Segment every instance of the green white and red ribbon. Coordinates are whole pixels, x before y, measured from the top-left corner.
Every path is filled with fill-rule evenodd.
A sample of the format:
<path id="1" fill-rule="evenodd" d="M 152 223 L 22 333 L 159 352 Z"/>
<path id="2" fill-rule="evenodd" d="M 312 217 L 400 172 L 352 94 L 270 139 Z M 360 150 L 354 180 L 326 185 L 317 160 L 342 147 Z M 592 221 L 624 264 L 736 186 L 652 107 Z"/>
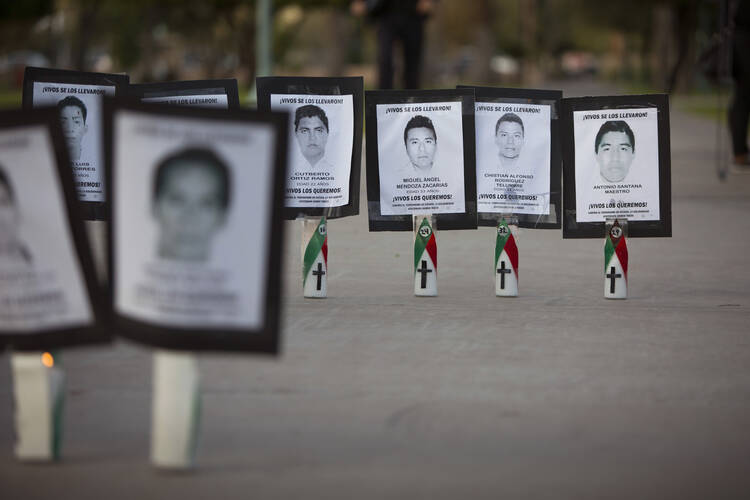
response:
<path id="1" fill-rule="evenodd" d="M 322 252 L 323 258 L 326 267 L 327 269 L 327 254 L 328 250 L 327 245 L 327 227 L 326 218 L 322 217 L 319 223 L 309 241 L 306 247 L 303 260 L 303 286 L 305 284 L 311 269 L 319 254 Z"/>
<path id="2" fill-rule="evenodd" d="M 498 263 L 503 251 L 505 251 L 511 264 L 516 279 L 518 279 L 518 249 L 513 235 L 505 219 L 502 219 L 498 225 L 495 253 L 495 268 L 497 268 Z M 500 231 L 499 228 L 504 228 L 504 231 Z"/>
<path id="3" fill-rule="evenodd" d="M 628 251 L 626 241 L 624 234 L 617 238 L 612 238 L 611 231 L 609 231 L 606 236 L 605 249 L 604 269 L 605 274 L 611 266 L 612 261 L 615 255 L 617 257 L 622 268 L 625 280 L 627 281 L 628 271 Z M 619 223 L 615 220 L 613 227 L 620 227 Z"/>
<path id="4" fill-rule="evenodd" d="M 424 252 L 426 251 L 432 261 L 436 273 L 438 268 L 437 259 L 437 250 L 435 234 L 427 218 L 423 218 L 416 235 L 414 246 L 414 272 L 416 273 Z"/>

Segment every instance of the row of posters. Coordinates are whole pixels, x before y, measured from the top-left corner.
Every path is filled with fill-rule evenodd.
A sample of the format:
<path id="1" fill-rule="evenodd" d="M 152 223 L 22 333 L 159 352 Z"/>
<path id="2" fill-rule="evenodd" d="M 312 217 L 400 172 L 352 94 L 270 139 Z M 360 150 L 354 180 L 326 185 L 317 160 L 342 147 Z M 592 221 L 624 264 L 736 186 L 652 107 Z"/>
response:
<path id="1" fill-rule="evenodd" d="M 240 107 L 236 80 L 211 80 L 141 84 L 130 84 L 128 75 L 81 72 L 43 68 L 27 67 L 24 74 L 23 109 L 53 107 L 58 110 L 65 143 L 68 149 L 72 170 L 85 218 L 91 220 L 103 220 L 105 215 L 106 190 L 104 182 L 103 119 L 102 97 L 128 97 L 145 102 L 193 106 L 213 107 L 223 109 Z"/>
<path id="2" fill-rule="evenodd" d="M 668 102 L 665 95 L 563 99 L 559 91 L 472 87 L 415 91 L 363 91 L 363 78 L 309 78 L 273 77 L 257 79 L 259 113 L 240 109 L 236 81 L 226 80 L 129 85 L 126 76 L 82 73 L 27 68 L 23 112 L 2 115 L 0 137 L 0 346 L 9 341 L 15 348 L 47 348 L 105 338 L 112 332 L 153 345 L 195 349 L 235 349 L 273 353 L 278 350 L 280 221 L 306 215 L 332 218 L 358 215 L 362 150 L 366 138 L 368 220 L 371 231 L 412 230 L 412 215 L 434 213 L 439 231 L 497 224 L 499 218 L 513 214 L 524 228 L 563 229 L 563 237 L 601 237 L 605 218 L 627 217 L 631 236 L 671 236 Z M 109 250 L 108 293 L 101 293 L 82 222 L 85 218 L 108 220 Z M 106 99 L 124 92 L 135 100 Z"/>
<path id="3" fill-rule="evenodd" d="M 434 213 L 440 230 L 473 229 L 480 225 L 495 226 L 501 217 L 513 214 L 523 228 L 563 229 L 563 237 L 601 237 L 605 220 L 612 217 L 628 218 L 631 236 L 670 236 L 671 229 L 668 101 L 663 95 L 563 99 L 561 91 L 460 86 L 456 89 L 403 91 L 366 91 L 365 102 L 368 219 L 370 231 L 412 231 L 412 215 Z M 330 218 L 358 214 L 362 86 L 361 78 L 266 77 L 257 79 L 259 109 L 287 112 L 290 116 L 289 143 L 290 168 L 286 186 L 285 206 L 288 219 L 303 215 L 325 215 Z"/>
<path id="4" fill-rule="evenodd" d="M 434 213 L 441 230 L 474 228 L 478 225 L 495 225 L 503 215 L 515 215 L 522 227 L 563 230 L 563 237 L 599 237 L 606 217 L 628 217 L 631 236 L 657 236 L 670 234 L 668 106 L 665 96 L 630 96 L 563 99 L 560 91 L 474 87 L 462 86 L 453 90 L 400 91 L 368 91 L 363 111 L 363 78 L 262 77 L 257 79 L 258 108 L 289 114 L 289 160 L 284 203 L 287 220 L 303 215 L 333 218 L 358 215 L 363 114 L 367 122 L 367 175 L 369 224 L 371 230 L 411 230 L 411 215 Z M 24 107 L 57 106 L 77 188 L 88 219 L 104 219 L 106 195 L 103 179 L 101 97 L 126 94 L 142 101 L 201 107 L 236 108 L 240 104 L 235 80 L 160 83 L 130 85 L 127 76 L 27 68 L 24 89 Z M 601 139 L 619 136 L 628 140 L 600 146 Z M 561 181 L 565 165 L 565 192 Z"/>

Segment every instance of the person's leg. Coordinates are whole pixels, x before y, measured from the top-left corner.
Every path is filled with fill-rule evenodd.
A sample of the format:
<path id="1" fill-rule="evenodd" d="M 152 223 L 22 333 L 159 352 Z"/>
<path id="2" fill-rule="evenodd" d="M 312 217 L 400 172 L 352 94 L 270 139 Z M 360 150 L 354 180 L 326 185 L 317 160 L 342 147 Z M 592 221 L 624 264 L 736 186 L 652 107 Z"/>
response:
<path id="1" fill-rule="evenodd" d="M 750 116 L 750 33 L 738 33 L 735 38 L 734 53 L 734 91 L 728 115 L 734 153 L 736 162 L 748 162 L 748 147 L 747 143 L 748 123 Z"/>
<path id="2" fill-rule="evenodd" d="M 382 19 L 378 24 L 377 34 L 378 44 L 378 67 L 379 89 L 393 89 L 393 84 L 394 73 L 393 64 L 393 47 L 395 32 L 391 22 L 387 19 Z"/>
<path id="3" fill-rule="evenodd" d="M 424 23 L 423 19 L 414 18 L 405 20 L 401 35 L 404 49 L 404 80 L 405 88 L 410 89 L 418 89 L 420 86 L 420 80 L 423 40 L 423 31 Z"/>

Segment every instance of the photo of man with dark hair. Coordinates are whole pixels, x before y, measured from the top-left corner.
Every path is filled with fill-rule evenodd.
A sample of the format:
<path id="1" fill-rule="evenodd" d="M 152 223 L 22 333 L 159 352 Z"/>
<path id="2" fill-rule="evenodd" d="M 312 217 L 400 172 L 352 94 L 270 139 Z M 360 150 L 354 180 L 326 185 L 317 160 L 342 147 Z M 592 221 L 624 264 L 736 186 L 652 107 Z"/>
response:
<path id="1" fill-rule="evenodd" d="M 508 112 L 501 116 L 498 120 L 495 126 L 495 143 L 498 148 L 498 156 L 501 167 L 513 169 L 517 164 L 522 149 L 524 144 L 524 125 L 522 120 L 517 114 Z"/>
<path id="2" fill-rule="evenodd" d="M 74 96 L 68 96 L 57 103 L 57 108 L 59 112 L 61 125 L 63 130 L 63 134 L 67 144 L 71 161 L 79 161 L 81 157 L 81 146 L 82 140 L 88 129 L 86 122 L 87 114 L 87 109 L 84 103 L 78 98 Z"/>
<path id="3" fill-rule="evenodd" d="M 465 209 L 464 156 L 462 103 L 458 101 L 437 102 L 433 101 L 428 103 L 389 103 L 376 105 L 377 129 L 376 141 L 379 183 L 380 215 L 404 215 L 414 213 L 463 213 Z"/>
<path id="4" fill-rule="evenodd" d="M 623 120 L 611 120 L 604 123 L 599 130 L 596 136 L 594 149 L 601 176 L 605 181 L 612 183 L 623 181 L 628 174 L 635 155 L 635 137 L 630 126 Z"/>
<path id="5" fill-rule="evenodd" d="M 296 109 L 294 122 L 295 128 L 295 135 L 299 145 L 300 151 L 309 165 L 317 170 L 331 170 L 332 166 L 325 158 L 326 146 L 329 135 L 329 122 L 324 110 L 317 106 L 313 105 L 305 105 Z"/>
<path id="6" fill-rule="evenodd" d="M 417 173 L 427 173 L 432 169 L 437 151 L 437 137 L 433 123 L 431 119 L 425 116 L 420 115 L 416 115 L 408 121 L 404 130 L 404 141 L 408 158 L 409 157 L 411 170 Z"/>
<path id="7" fill-rule="evenodd" d="M 26 246 L 20 239 L 18 233 L 20 218 L 14 189 L 6 172 L 2 166 L 0 166 L 0 265 L 5 264 L 19 265 L 20 264 L 31 264 L 32 259 L 31 255 Z"/>
<path id="8" fill-rule="evenodd" d="M 214 235 L 224 226 L 231 199 L 231 176 L 227 164 L 212 151 L 204 148 L 187 148 L 171 154 L 159 162 L 154 171 L 152 199 L 152 212 L 159 228 L 157 253 L 162 259 L 204 262 L 209 259 Z"/>

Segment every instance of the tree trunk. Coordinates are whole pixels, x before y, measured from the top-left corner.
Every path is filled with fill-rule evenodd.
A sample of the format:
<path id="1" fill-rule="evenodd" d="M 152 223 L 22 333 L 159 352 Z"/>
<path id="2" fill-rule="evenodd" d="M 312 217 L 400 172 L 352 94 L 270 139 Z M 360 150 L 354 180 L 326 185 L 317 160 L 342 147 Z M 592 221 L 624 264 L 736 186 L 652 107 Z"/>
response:
<path id="1" fill-rule="evenodd" d="M 698 20 L 697 15 L 697 9 L 691 4 L 680 4 L 674 7 L 675 12 L 674 17 L 676 20 L 675 30 L 674 34 L 677 48 L 677 57 L 669 76 L 667 84 L 667 89 L 670 94 L 675 91 L 686 91 L 690 89 L 692 85 L 692 79 L 694 72 L 695 52 L 694 33 L 696 32 Z"/>
<path id="2" fill-rule="evenodd" d="M 86 1 L 85 0 L 78 3 L 77 9 L 77 21 L 71 49 L 71 59 L 74 69 L 81 71 L 87 71 L 87 57 L 95 27 L 97 26 L 97 17 L 99 9 L 99 3 Z"/>

